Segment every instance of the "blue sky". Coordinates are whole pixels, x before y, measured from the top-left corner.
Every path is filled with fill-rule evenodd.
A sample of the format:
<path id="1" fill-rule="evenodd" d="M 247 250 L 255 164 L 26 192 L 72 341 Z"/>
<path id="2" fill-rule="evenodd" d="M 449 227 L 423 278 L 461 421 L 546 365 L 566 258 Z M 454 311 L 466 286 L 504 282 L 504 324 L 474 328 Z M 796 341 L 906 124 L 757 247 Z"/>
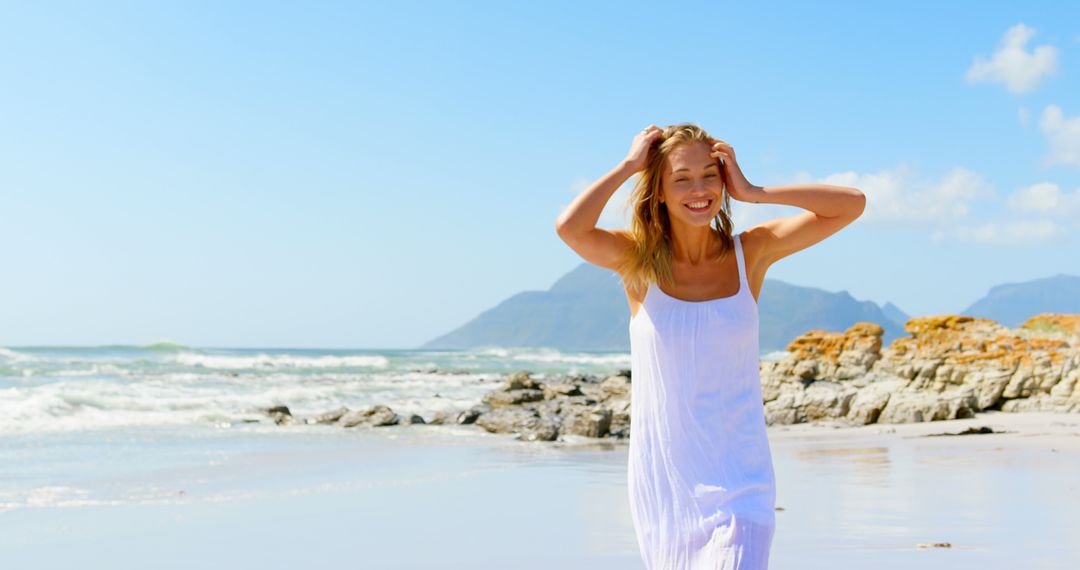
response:
<path id="1" fill-rule="evenodd" d="M 744 174 L 759 186 L 818 181 L 856 186 L 869 195 L 865 216 L 838 234 L 771 267 L 767 277 L 897 304 L 912 315 L 960 311 L 994 285 L 1080 271 L 1080 8 L 1059 2 L 866 5 L 862 3 L 684 3 L 662 9 L 654 3 L 299 3 L 241 2 L 65 3 L 5 4 L 0 22 L 0 211 L 5 273 L 0 281 L 0 345 L 139 344 L 166 338 L 196 346 L 412 347 L 447 331 L 518 291 L 544 289 L 581 261 L 554 233 L 554 219 L 574 195 L 622 159 L 635 132 L 651 123 L 695 122 L 733 145 Z M 737 230 L 798 209 L 734 202 Z M 623 225 L 615 203 L 601 225 Z"/>

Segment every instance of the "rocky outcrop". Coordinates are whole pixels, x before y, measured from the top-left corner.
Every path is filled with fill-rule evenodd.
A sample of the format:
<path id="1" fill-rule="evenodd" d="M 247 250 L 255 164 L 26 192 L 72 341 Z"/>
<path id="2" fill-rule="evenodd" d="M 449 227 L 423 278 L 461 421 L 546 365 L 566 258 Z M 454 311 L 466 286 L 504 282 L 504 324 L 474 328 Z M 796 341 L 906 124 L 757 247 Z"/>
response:
<path id="1" fill-rule="evenodd" d="M 533 441 L 552 441 L 573 435 L 595 438 L 609 437 L 622 438 L 629 436 L 630 414 L 630 370 L 624 370 L 603 380 L 589 376 L 557 377 L 547 383 L 538 382 L 527 372 L 520 372 L 510 375 L 502 386 L 486 394 L 482 401 L 490 409 L 472 408 L 478 415 L 477 424 L 492 433 L 516 433 L 518 439 Z"/>
<path id="2" fill-rule="evenodd" d="M 542 383 L 526 371 L 510 374 L 500 386 L 484 395 L 479 404 L 454 413 L 436 412 L 428 422 L 418 414 L 400 415 L 386 405 L 377 405 L 361 410 L 352 410 L 342 407 L 301 420 L 296 420 L 285 406 L 260 409 L 279 425 L 299 423 L 333 425 L 348 428 L 363 426 L 372 428 L 408 424 L 474 424 L 491 433 L 515 434 L 516 439 L 527 441 L 563 441 L 568 436 L 621 439 L 628 437 L 630 425 L 630 370 L 621 370 L 610 376 L 604 377 L 578 375 L 553 377 Z"/>
<path id="3" fill-rule="evenodd" d="M 761 363 L 762 388 L 767 424 L 787 424 L 823 420 L 853 424 L 917 422 L 972 417 L 976 411 L 988 410 L 1080 412 L 1080 348 L 1080 315 L 1036 315 L 1014 330 L 987 319 L 953 315 L 912 318 L 904 326 L 910 337 L 896 339 L 886 350 L 881 349 L 882 328 L 870 323 L 859 323 L 840 333 L 809 331 L 789 344 L 787 355 L 780 361 Z"/>

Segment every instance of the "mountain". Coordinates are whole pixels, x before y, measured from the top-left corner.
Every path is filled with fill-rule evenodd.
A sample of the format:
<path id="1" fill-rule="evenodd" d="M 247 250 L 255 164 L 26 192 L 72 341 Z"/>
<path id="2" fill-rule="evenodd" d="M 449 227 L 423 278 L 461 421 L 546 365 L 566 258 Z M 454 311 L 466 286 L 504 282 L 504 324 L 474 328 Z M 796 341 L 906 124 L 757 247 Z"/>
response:
<path id="1" fill-rule="evenodd" d="M 908 335 L 903 330 L 903 322 L 898 323 L 873 301 L 857 301 L 846 290 L 835 293 L 816 288 L 798 286 L 782 281 L 765 278 L 759 298 L 760 346 L 763 351 L 783 350 L 790 341 L 809 330 L 815 329 L 833 332 L 842 332 L 857 322 L 874 322 L 884 328 L 883 342 L 886 346 L 896 338 Z M 894 314 L 905 315 L 894 306 Z"/>
<path id="2" fill-rule="evenodd" d="M 887 302 L 882 309 L 884 314 L 901 328 L 911 317 L 891 302 Z"/>
<path id="3" fill-rule="evenodd" d="M 987 294 L 959 314 L 989 318 L 1009 327 L 1017 327 L 1030 317 L 1040 313 L 1062 313 L 1071 314 L 1080 313 L 1080 277 L 1063 274 L 1058 274 L 1050 277 L 1019 283 L 1002 284 L 992 287 Z"/>
<path id="4" fill-rule="evenodd" d="M 560 279 L 547 291 L 525 291 L 512 296 L 457 329 L 431 340 L 420 347 L 426 349 L 461 349 L 485 346 L 538 346 L 551 347 L 566 351 L 629 351 L 629 307 L 620 279 L 616 273 L 587 263 L 583 263 Z"/>
<path id="5" fill-rule="evenodd" d="M 486 346 L 535 346 L 550 347 L 565 351 L 629 351 L 629 306 L 619 276 L 612 271 L 583 262 L 561 278 L 548 291 L 525 291 L 512 296 L 458 328 L 425 343 L 421 349 L 465 349 Z M 878 322 L 885 330 L 884 343 L 904 334 L 901 324 L 907 320 L 906 315 L 890 303 L 886 311 L 869 301 L 858 301 L 845 291 L 833 293 L 818 289 L 798 286 L 766 278 L 759 301 L 761 351 L 783 350 L 789 341 L 810 329 L 842 332 L 857 321 Z"/>

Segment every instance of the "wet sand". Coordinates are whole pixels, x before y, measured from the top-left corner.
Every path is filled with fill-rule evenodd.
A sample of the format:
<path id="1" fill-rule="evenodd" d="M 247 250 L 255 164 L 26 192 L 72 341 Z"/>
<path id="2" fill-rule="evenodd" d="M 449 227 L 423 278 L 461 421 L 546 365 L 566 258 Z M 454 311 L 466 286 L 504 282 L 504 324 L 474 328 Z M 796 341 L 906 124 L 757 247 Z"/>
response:
<path id="1" fill-rule="evenodd" d="M 394 568 L 642 568 L 629 516 L 625 482 L 626 444 L 551 445 L 480 433 L 471 426 L 405 426 L 353 432 L 350 437 L 301 427 L 267 436 L 291 441 L 259 452 L 232 454 L 215 462 L 149 474 L 123 484 L 153 485 L 169 491 L 170 501 L 119 501 L 114 505 L 24 507 L 0 513 L 0 558 L 10 568 L 191 568 L 237 568 L 291 564 Z M 769 432 L 777 476 L 777 528 L 772 551 L 772 568 L 1072 568 L 1080 557 L 1078 507 L 1080 503 L 1080 414 L 989 413 L 970 419 L 912 424 L 834 428 L 827 425 L 771 426 Z M 925 437 L 984 425 L 999 433 Z"/>

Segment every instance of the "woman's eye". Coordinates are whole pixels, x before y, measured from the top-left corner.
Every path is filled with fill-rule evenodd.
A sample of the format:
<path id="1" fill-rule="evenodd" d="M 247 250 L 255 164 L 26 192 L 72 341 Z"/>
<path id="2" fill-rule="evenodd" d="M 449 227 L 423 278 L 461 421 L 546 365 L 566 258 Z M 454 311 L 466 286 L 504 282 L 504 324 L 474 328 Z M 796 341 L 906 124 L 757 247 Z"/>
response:
<path id="1" fill-rule="evenodd" d="M 682 182 L 688 180 L 684 178 L 678 178 L 680 179 L 676 179 L 675 182 Z"/>
<path id="2" fill-rule="evenodd" d="M 709 174 L 705 176 L 708 178 L 709 177 L 715 177 L 718 175 L 714 174 Z"/>

